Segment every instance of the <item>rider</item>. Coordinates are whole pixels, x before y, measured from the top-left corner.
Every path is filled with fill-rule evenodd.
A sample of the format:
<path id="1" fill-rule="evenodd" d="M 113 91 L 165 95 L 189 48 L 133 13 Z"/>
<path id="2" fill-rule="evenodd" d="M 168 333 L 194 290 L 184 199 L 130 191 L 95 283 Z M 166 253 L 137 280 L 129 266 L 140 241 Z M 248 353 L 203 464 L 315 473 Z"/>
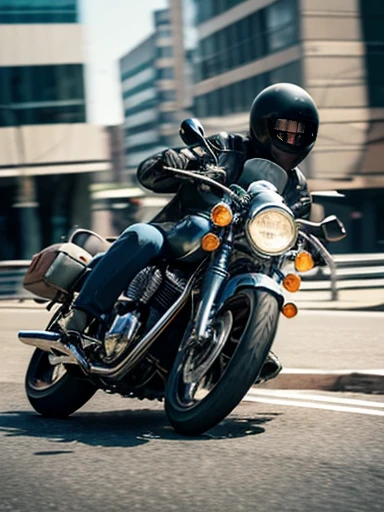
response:
<path id="1" fill-rule="evenodd" d="M 181 181 L 163 167 L 167 166 L 191 170 L 198 169 L 199 159 L 196 154 L 204 155 L 204 148 L 195 147 L 193 152 L 185 147 L 180 149 L 168 149 L 142 162 L 137 171 L 138 180 L 145 187 L 156 192 L 177 193 L 170 203 L 148 224 L 140 223 L 129 226 L 111 246 L 92 271 L 86 281 L 74 304 L 73 309 L 65 321 L 65 329 L 82 332 L 93 318 L 110 312 L 119 296 L 138 272 L 159 257 L 172 257 L 167 246 L 167 237 L 177 235 L 183 228 L 181 221 L 186 215 L 204 211 L 210 208 L 212 195 L 188 181 Z M 250 130 L 247 136 L 230 133 L 219 133 L 208 138 L 218 159 L 219 167 L 225 170 L 224 184 L 229 185 L 239 181 L 246 160 L 257 157 L 270 160 L 278 164 L 287 172 L 288 181 L 283 194 L 286 202 L 296 217 L 309 217 L 311 200 L 305 177 L 296 166 L 309 154 L 316 140 L 319 122 L 317 107 L 309 94 L 299 86 L 288 83 L 279 83 L 270 86 L 259 93 L 253 101 L 250 112 Z M 262 372 L 263 377 L 273 378 L 283 368 L 276 357 L 271 353 Z"/>

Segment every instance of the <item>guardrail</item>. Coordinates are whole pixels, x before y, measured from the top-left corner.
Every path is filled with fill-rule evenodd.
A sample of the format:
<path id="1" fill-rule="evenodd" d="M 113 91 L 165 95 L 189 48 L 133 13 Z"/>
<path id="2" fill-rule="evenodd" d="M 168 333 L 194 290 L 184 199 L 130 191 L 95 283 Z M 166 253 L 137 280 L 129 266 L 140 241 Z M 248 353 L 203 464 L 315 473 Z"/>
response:
<path id="1" fill-rule="evenodd" d="M 338 290 L 343 290 L 384 288 L 384 253 L 378 253 L 376 254 L 359 254 L 337 255 L 333 256 L 334 262 L 334 267 L 318 267 L 311 271 L 301 275 L 302 279 L 301 291 L 331 291 L 331 300 L 338 300 Z M 26 300 L 36 298 L 33 294 L 24 289 L 22 283 L 24 275 L 30 263 L 30 260 L 10 260 L 8 261 L 0 261 L 0 300 Z"/>

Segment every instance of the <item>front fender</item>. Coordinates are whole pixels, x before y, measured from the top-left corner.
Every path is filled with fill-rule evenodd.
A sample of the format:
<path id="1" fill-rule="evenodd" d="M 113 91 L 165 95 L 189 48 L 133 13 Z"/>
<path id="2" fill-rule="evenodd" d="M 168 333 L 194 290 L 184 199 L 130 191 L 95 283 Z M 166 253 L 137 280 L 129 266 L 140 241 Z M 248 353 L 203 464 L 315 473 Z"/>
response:
<path id="1" fill-rule="evenodd" d="M 262 289 L 268 291 L 275 296 L 279 303 L 280 308 L 282 308 L 285 299 L 280 286 L 278 283 L 268 276 L 260 273 L 246 273 L 233 277 L 227 282 L 220 295 L 218 305 L 218 310 L 222 307 L 226 300 L 237 293 L 241 289 L 246 287 L 249 288 Z"/>

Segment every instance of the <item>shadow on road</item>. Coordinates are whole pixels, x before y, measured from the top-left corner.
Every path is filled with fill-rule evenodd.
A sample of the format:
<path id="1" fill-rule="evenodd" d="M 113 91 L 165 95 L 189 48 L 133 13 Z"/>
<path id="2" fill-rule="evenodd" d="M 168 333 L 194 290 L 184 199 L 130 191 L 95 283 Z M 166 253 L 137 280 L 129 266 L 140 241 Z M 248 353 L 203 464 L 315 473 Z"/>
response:
<path id="1" fill-rule="evenodd" d="M 157 439 L 195 441 L 201 441 L 236 438 L 257 435 L 264 432 L 262 425 L 274 418 L 274 414 L 262 415 L 251 418 L 238 417 L 235 413 L 206 433 L 198 437 L 184 437 L 177 434 L 169 424 L 164 411 L 143 409 L 132 411 L 124 411 L 92 412 L 78 413 L 68 419 L 62 420 L 44 418 L 33 413 L 22 411 L 14 411 L 0 414 L 0 432 L 9 437 L 36 437 L 50 439 L 59 443 L 81 443 L 92 446 L 113 447 L 134 447 Z M 37 452 L 36 455 L 58 454 L 57 450 L 50 452 Z"/>

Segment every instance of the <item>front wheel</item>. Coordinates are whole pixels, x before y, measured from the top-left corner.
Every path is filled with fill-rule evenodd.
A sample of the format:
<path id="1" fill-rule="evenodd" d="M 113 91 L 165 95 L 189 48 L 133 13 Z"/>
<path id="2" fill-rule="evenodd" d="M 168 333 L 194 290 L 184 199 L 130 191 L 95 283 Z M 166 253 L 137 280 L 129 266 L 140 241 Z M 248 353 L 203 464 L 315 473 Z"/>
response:
<path id="1" fill-rule="evenodd" d="M 274 340 L 279 318 L 279 305 L 277 299 L 267 291 L 247 288 L 240 291 L 226 302 L 216 318 L 215 335 L 221 349 L 219 353 L 212 346 L 202 347 L 194 343 L 183 342 L 168 380 L 165 396 L 165 409 L 170 422 L 175 430 L 184 435 L 200 435 L 222 421 L 241 401 L 257 378 Z"/>

